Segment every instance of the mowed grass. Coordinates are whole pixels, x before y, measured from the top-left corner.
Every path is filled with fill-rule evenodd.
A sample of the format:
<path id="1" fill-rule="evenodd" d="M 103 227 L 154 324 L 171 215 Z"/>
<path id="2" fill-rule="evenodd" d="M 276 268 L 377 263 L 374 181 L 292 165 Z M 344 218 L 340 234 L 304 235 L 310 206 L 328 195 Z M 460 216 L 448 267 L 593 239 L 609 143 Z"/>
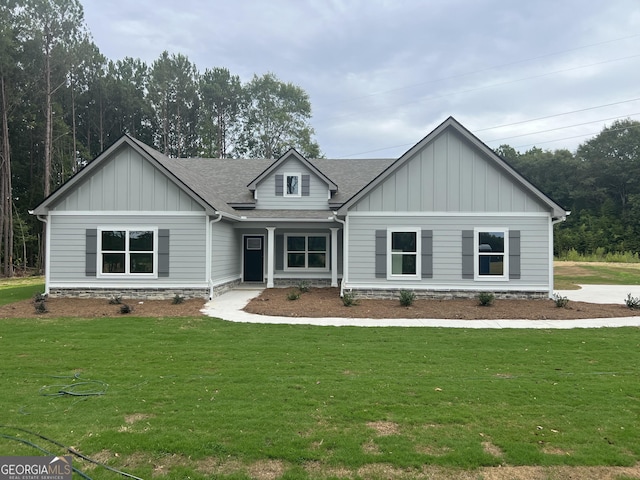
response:
<path id="1" fill-rule="evenodd" d="M 640 285 L 640 264 L 636 263 L 607 263 L 585 262 L 557 261 L 554 264 L 554 285 L 555 289 L 577 289 L 579 284 L 597 284 L 620 285 Z"/>
<path id="2" fill-rule="evenodd" d="M 4 305 L 15 302 L 31 298 L 36 294 L 44 292 L 44 278 L 40 276 L 34 277 L 8 278 L 0 278 L 0 305 Z"/>
<path id="3" fill-rule="evenodd" d="M 58 454 L 63 452 L 39 438 L 6 426 L 34 431 L 141 478 L 198 479 L 223 478 L 378 478 L 356 473 L 370 465 L 387 465 L 386 478 L 393 478 L 389 471 L 401 472 L 407 479 L 426 465 L 468 469 L 499 465 L 635 465 L 640 459 L 640 330 L 636 328 L 576 330 L 470 330 L 421 328 L 362 328 L 235 324 L 209 318 L 159 319 L 124 317 L 106 319 L 4 320 L 0 321 L 0 405 L 3 435 L 25 438 Z M 83 397 L 41 395 L 61 389 L 50 385 L 96 380 L 109 385 L 103 395 Z M 30 446 L 0 437 L 2 455 L 37 455 Z M 94 480 L 115 478 L 115 473 L 81 464 Z M 101 383 L 82 386 L 79 391 L 104 390 Z M 80 375 L 77 380 L 54 377 Z"/>

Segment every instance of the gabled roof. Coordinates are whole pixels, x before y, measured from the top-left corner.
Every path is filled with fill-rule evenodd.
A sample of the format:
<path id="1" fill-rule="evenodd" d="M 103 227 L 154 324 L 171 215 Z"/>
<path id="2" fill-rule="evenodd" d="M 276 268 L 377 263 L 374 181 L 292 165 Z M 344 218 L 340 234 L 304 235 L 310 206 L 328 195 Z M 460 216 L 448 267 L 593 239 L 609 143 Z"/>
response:
<path id="1" fill-rule="evenodd" d="M 103 162 L 107 159 L 115 152 L 125 145 L 129 146 L 149 161 L 165 175 L 174 182 L 188 194 L 193 200 L 204 208 L 207 212 L 212 213 L 218 209 L 216 204 L 206 200 L 197 193 L 187 184 L 163 165 L 168 158 L 145 144 L 126 134 L 120 138 L 53 192 L 38 205 L 35 208 L 32 213 L 38 215 L 42 215 L 47 213 L 49 208 L 59 200 L 68 192 L 77 186 L 86 178 L 99 169 Z M 224 205 L 221 199 L 219 204 Z"/>
<path id="2" fill-rule="evenodd" d="M 496 167 L 510 176 L 515 182 L 519 184 L 550 209 L 553 218 L 561 218 L 568 214 L 566 210 L 541 191 L 526 179 L 491 149 L 457 121 L 452 116 L 442 123 L 394 162 L 383 172 L 361 188 L 355 195 L 342 204 L 338 212 L 341 215 L 345 215 L 348 209 L 369 193 L 400 168 L 429 143 L 448 129 L 453 129 L 479 150 L 483 152 Z"/>
<path id="3" fill-rule="evenodd" d="M 251 191 L 255 191 L 258 184 L 275 170 L 289 159 L 289 157 L 293 156 L 311 170 L 322 180 L 327 184 L 329 189 L 334 192 L 338 189 L 337 185 L 331 180 L 321 171 L 302 155 L 293 148 L 290 148 L 289 150 L 251 181 L 247 186 Z"/>

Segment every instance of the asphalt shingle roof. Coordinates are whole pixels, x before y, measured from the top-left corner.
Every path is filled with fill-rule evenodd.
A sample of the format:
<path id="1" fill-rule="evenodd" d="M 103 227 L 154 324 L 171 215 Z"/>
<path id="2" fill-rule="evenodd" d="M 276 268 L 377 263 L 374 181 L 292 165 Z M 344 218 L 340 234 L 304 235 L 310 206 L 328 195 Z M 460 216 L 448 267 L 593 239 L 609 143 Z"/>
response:
<path id="1" fill-rule="evenodd" d="M 396 159 L 314 159 L 309 161 L 325 175 L 337 184 L 338 190 L 327 204 L 327 211 L 273 210 L 254 210 L 236 209 L 230 205 L 245 204 L 249 206 L 254 203 L 253 196 L 247 185 L 277 160 L 270 159 L 222 159 L 200 158 L 170 158 L 141 142 L 133 139 L 139 146 L 211 206 L 220 211 L 250 218 L 324 218 L 330 209 L 329 202 L 333 205 L 344 203 L 385 170 Z"/>

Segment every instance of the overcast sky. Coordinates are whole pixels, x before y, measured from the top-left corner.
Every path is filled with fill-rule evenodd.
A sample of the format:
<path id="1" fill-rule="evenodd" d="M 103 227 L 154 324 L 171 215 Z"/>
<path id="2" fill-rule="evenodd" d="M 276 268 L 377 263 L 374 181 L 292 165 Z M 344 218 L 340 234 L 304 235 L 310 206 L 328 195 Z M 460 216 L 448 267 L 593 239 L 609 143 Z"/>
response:
<path id="1" fill-rule="evenodd" d="M 545 149 L 575 148 L 618 118 L 640 119 L 640 0 L 166 0 L 81 0 L 88 26 L 99 49 L 108 59 L 139 58 L 151 65 L 164 50 L 185 55 L 200 70 L 224 66 L 246 83 L 255 74 L 274 73 L 281 81 L 294 83 L 309 94 L 313 110 L 312 125 L 322 152 L 329 158 L 398 157 L 449 116 L 453 116 L 492 148 L 506 143 L 523 152 L 535 146 Z"/>

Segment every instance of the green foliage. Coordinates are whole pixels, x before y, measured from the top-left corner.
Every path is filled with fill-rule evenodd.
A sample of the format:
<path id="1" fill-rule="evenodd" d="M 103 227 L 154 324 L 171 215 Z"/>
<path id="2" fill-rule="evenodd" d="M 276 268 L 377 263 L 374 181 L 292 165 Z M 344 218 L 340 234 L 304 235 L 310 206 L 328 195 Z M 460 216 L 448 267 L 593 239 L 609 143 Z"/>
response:
<path id="1" fill-rule="evenodd" d="M 354 293 L 349 292 L 345 292 L 342 297 L 342 301 L 344 306 L 348 307 L 355 306 L 359 303 Z"/>
<path id="2" fill-rule="evenodd" d="M 309 291 L 310 287 L 309 283 L 306 281 L 301 281 L 297 286 L 298 290 L 302 293 L 306 293 Z"/>
<path id="3" fill-rule="evenodd" d="M 477 297 L 480 305 L 483 306 L 491 306 L 493 303 L 495 299 L 495 295 L 493 293 L 487 292 L 480 292 Z"/>
<path id="4" fill-rule="evenodd" d="M 299 299 L 301 295 L 299 291 L 291 290 L 287 295 L 287 299 L 291 301 L 294 301 Z"/>
<path id="5" fill-rule="evenodd" d="M 623 263 L 640 263 L 640 256 L 638 252 L 624 251 L 626 252 L 607 252 L 604 247 L 597 247 L 594 252 L 590 254 L 580 253 L 574 248 L 569 249 L 558 256 L 557 259 L 561 261 L 594 262 Z"/>
<path id="6" fill-rule="evenodd" d="M 635 466 L 640 460 L 637 406 L 632 400 L 640 373 L 637 357 L 638 329 L 512 330 L 405 328 L 335 328 L 283 325 L 235 324 L 214 319 L 117 317 L 110 319 L 6 319 L 2 321 L 2 374 L 0 378 L 0 407 L 4 424 L 36 431 L 101 461 L 109 451 L 108 465 L 144 479 L 152 479 L 159 465 L 166 465 L 166 478 L 210 479 L 211 464 L 224 471 L 223 478 L 246 478 L 260 466 L 274 464 L 289 472 L 277 478 L 332 478 L 378 478 L 375 470 L 384 464 L 384 478 L 421 478 L 429 468 L 455 469 L 448 478 L 479 476 L 473 469 L 491 465 Z M 104 394 L 80 400 L 68 396 L 46 397 L 37 394 L 44 385 L 67 382 L 50 376 L 73 376 L 79 370 L 83 379 L 99 380 L 110 386 Z M 30 446 L 2 437 L 0 443 L 2 455 L 39 455 Z M 115 479 L 113 472 L 77 464 L 95 480 Z M 484 453 L 487 442 L 500 447 L 500 458 Z M 392 436 L 380 432 L 380 427 L 393 429 Z M 297 470 L 312 462 L 312 470 Z M 0 433 L 16 436 L 15 429 Z"/>
<path id="7" fill-rule="evenodd" d="M 553 297 L 556 307 L 561 308 L 566 308 L 569 302 L 569 300 L 566 296 L 562 296 L 558 293 L 554 293 Z"/>
<path id="8" fill-rule="evenodd" d="M 177 294 L 173 297 L 172 302 L 172 304 L 176 305 L 184 303 L 185 298 Z"/>
<path id="9" fill-rule="evenodd" d="M 118 305 L 122 304 L 122 297 L 118 296 L 114 296 L 109 299 L 108 304 L 113 305 Z"/>
<path id="10" fill-rule="evenodd" d="M 40 314 L 47 313 L 48 311 L 46 304 L 47 296 L 44 294 L 40 293 L 36 293 L 33 298 L 34 310 L 35 308 L 35 313 Z"/>
<path id="11" fill-rule="evenodd" d="M 633 297 L 630 292 L 625 300 L 626 304 L 629 309 L 640 309 L 640 297 Z"/>
<path id="12" fill-rule="evenodd" d="M 407 307 L 411 306 L 415 302 L 416 296 L 414 292 L 412 291 L 405 290 L 401 290 L 399 293 L 399 301 L 401 305 L 402 306 Z"/>

